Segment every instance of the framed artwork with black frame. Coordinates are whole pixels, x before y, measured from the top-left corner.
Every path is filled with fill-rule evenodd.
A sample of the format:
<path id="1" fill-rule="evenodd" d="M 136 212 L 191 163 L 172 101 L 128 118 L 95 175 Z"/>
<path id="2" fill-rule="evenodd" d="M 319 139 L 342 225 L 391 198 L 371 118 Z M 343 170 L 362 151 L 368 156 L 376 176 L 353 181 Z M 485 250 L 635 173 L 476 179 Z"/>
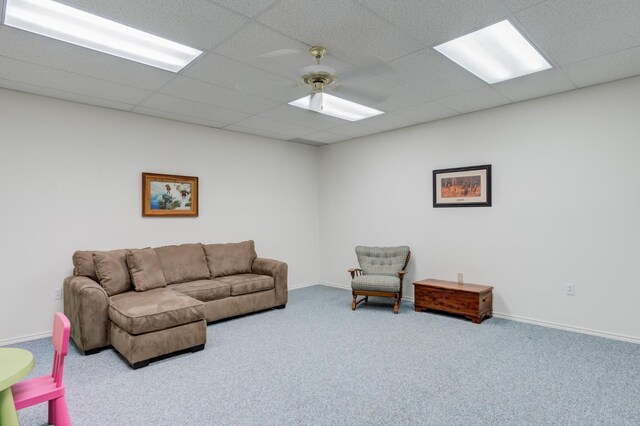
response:
<path id="1" fill-rule="evenodd" d="M 477 166 L 443 169 L 433 171 L 433 207 L 491 207 L 491 165 L 482 165 Z"/>

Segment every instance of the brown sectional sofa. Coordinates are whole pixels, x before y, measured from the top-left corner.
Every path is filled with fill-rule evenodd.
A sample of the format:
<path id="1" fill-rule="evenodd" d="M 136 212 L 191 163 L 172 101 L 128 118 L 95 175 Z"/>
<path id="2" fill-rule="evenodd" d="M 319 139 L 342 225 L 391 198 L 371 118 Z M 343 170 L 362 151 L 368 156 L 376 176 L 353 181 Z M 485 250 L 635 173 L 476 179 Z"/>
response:
<path id="1" fill-rule="evenodd" d="M 86 354 L 94 353 L 111 344 L 134 368 L 147 365 L 152 358 L 186 350 L 201 350 L 206 342 L 206 323 L 271 308 L 284 308 L 287 302 L 287 263 L 257 257 L 253 240 L 239 243 L 223 244 L 187 244 L 154 248 L 105 251 L 79 251 L 73 254 L 74 274 L 64 280 L 64 310 L 71 323 L 71 336 L 76 346 Z"/>

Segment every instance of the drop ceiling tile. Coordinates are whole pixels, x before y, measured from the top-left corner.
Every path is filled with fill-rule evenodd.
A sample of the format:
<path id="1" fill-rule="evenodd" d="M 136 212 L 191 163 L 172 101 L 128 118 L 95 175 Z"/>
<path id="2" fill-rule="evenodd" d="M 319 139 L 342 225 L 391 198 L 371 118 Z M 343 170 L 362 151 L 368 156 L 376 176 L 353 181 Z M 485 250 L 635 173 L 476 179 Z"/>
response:
<path id="1" fill-rule="evenodd" d="M 58 99 L 113 109 L 128 111 L 132 109 L 134 105 L 85 96 L 63 91 L 13 81 L 0 79 L 0 87 L 17 91 Z"/>
<path id="2" fill-rule="evenodd" d="M 635 48 L 624 50 L 607 55 L 564 66 L 563 69 L 569 78 L 579 87 L 583 87 L 629 77 L 640 75 L 640 46 Z"/>
<path id="3" fill-rule="evenodd" d="M 226 123 L 219 122 L 211 120 L 203 119 L 191 116 L 187 116 L 179 114 L 143 107 L 137 107 L 132 110 L 132 112 L 150 116 L 168 119 L 178 121 L 195 124 L 202 125 L 209 127 L 220 128 L 224 127 Z"/>
<path id="4" fill-rule="evenodd" d="M 113 101 L 128 104 L 137 104 L 149 96 L 152 92 L 142 89 L 130 87 L 60 70 L 53 69 L 7 58 L 0 56 L 0 79 L 4 79 L 36 86 L 44 87 L 87 97 Z"/>
<path id="5" fill-rule="evenodd" d="M 282 133 L 274 132 L 262 129 L 263 130 L 245 127 L 234 124 L 224 127 L 225 130 L 233 131 L 234 132 L 250 134 L 263 137 L 282 140 L 288 140 L 296 137 Z"/>
<path id="6" fill-rule="evenodd" d="M 427 3 L 423 0 L 406 0 L 400 1 L 378 0 L 357 0 L 362 4 L 369 8 L 399 28 L 422 42 L 427 46 L 432 46 L 464 35 L 477 29 L 496 22 L 508 16 L 510 12 L 500 0 L 485 0 L 479 1 L 457 0 L 431 0 Z"/>
<path id="7" fill-rule="evenodd" d="M 76 73 L 121 84 L 151 90 L 157 90 L 175 77 L 173 73 L 92 50 L 13 28 L 0 25 L 0 56 Z"/>
<path id="8" fill-rule="evenodd" d="M 304 139 L 312 141 L 319 142 L 325 144 L 334 143 L 342 141 L 349 139 L 348 135 L 346 136 L 324 131 L 314 133 L 305 135 Z"/>
<path id="9" fill-rule="evenodd" d="M 290 142 L 307 145 L 312 146 L 317 146 L 315 147 L 321 146 L 328 145 L 326 144 L 328 143 L 315 141 L 303 138 L 291 138 L 293 139 L 289 139 L 286 141 Z"/>
<path id="10" fill-rule="evenodd" d="M 206 0 L 147 0 L 125 1 L 101 0 L 65 0 L 69 5 L 144 31 L 196 48 L 205 49 L 210 49 L 250 21 L 245 17 Z"/>
<path id="11" fill-rule="evenodd" d="M 526 100 L 575 89 L 576 87 L 560 68 L 556 68 L 551 69 L 495 84 L 490 86 L 496 91 L 503 96 L 515 102 Z"/>
<path id="12" fill-rule="evenodd" d="M 294 124 L 287 123 L 258 116 L 254 116 L 232 124 L 236 126 L 260 130 L 277 134 L 288 135 L 290 138 L 303 136 L 315 132 L 315 129 L 310 128 Z"/>
<path id="13" fill-rule="evenodd" d="M 516 14 L 516 18 L 526 29 L 529 35 L 557 64 L 564 65 L 640 45 L 640 0 L 620 0 L 613 2 L 597 0 L 548 0 Z"/>
<path id="14" fill-rule="evenodd" d="M 393 75 L 386 74 L 383 78 L 387 78 L 395 84 L 412 91 L 416 91 L 432 100 L 449 96 L 481 87 L 485 85 L 483 81 L 433 49 L 429 48 L 404 57 L 390 63 L 395 71 Z"/>
<path id="15" fill-rule="evenodd" d="M 420 49 L 422 45 L 400 30 L 356 2 L 341 0 L 326 0 L 319 3 L 314 0 L 283 0 L 259 17 L 259 21 L 287 35 L 310 45 L 319 44 L 327 47 L 330 53 L 343 60 L 348 62 L 373 56 L 385 61 L 395 59 Z"/>
<path id="16" fill-rule="evenodd" d="M 207 104 L 157 93 L 151 96 L 143 102 L 139 106 L 194 118 L 228 124 L 247 118 L 251 115 Z"/>
<path id="17" fill-rule="evenodd" d="M 461 113 L 466 113 L 479 110 L 491 108 L 509 103 L 511 101 L 487 86 L 481 88 L 440 99 L 438 102 L 452 109 Z"/>
<path id="18" fill-rule="evenodd" d="M 457 112 L 437 102 L 429 102 L 424 104 L 396 111 L 395 114 L 412 121 L 416 123 L 423 123 L 440 119 L 456 115 L 458 115 Z"/>
<path id="19" fill-rule="evenodd" d="M 186 70 L 183 74 L 189 77 L 221 86 L 237 90 L 244 93 L 266 98 L 279 102 L 287 102 L 295 99 L 298 93 L 300 98 L 305 89 L 301 88 L 289 79 L 262 69 L 257 68 L 214 53 L 208 53 Z"/>
<path id="20" fill-rule="evenodd" d="M 258 23 L 253 23 L 231 37 L 214 50 L 215 52 L 238 61 L 281 75 L 290 80 L 292 85 L 299 82 L 302 68 L 315 64 L 314 58 L 308 53 L 309 46 Z M 338 60 L 330 52 L 322 60 L 322 64 L 333 67 L 339 74 L 351 68 L 347 62 Z"/>
<path id="21" fill-rule="evenodd" d="M 526 9 L 547 0 L 502 0 L 505 5 L 513 12 L 517 12 Z"/>
<path id="22" fill-rule="evenodd" d="M 322 114 L 286 104 L 284 104 L 259 114 L 259 116 L 288 123 L 301 125 L 316 130 L 324 130 L 344 124 L 345 120 Z"/>
<path id="23" fill-rule="evenodd" d="M 248 17 L 252 18 L 256 16 L 262 12 L 270 6 L 279 0 L 211 0 L 218 4 L 228 8 Z"/>
<path id="24" fill-rule="evenodd" d="M 371 127 L 383 131 L 391 130 L 405 127 L 410 126 L 417 124 L 416 122 L 399 116 L 391 113 L 384 114 L 358 121 L 366 126 Z"/>
<path id="25" fill-rule="evenodd" d="M 348 123 L 331 129 L 332 133 L 342 134 L 351 138 L 366 136 L 382 132 L 375 128 L 366 126 L 357 122 L 350 122 Z"/>
<path id="26" fill-rule="evenodd" d="M 279 104 L 276 102 L 244 94 L 236 90 L 214 85 L 200 81 L 184 77 L 177 77 L 160 91 L 163 93 L 181 98 L 187 99 L 241 112 L 248 114 L 255 114 L 266 110 Z"/>

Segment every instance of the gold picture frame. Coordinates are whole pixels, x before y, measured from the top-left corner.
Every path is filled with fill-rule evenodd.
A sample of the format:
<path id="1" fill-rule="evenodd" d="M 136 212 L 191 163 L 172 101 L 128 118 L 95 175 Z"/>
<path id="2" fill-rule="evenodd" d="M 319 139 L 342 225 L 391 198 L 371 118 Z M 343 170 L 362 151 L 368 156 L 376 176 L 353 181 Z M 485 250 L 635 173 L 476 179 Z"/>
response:
<path id="1" fill-rule="evenodd" d="M 198 177 L 149 173 L 142 173 L 142 217 L 198 217 Z"/>

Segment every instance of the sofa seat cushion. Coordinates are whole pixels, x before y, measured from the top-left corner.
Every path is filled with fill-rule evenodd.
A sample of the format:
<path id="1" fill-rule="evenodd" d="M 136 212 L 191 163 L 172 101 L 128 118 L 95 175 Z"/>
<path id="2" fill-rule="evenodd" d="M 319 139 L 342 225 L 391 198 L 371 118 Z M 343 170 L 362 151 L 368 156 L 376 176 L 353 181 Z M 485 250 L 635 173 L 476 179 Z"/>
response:
<path id="1" fill-rule="evenodd" d="M 241 274 L 224 277 L 221 277 L 213 280 L 229 284 L 231 295 L 234 296 L 268 290 L 275 288 L 274 280 L 270 276 L 250 274 Z"/>
<path id="2" fill-rule="evenodd" d="M 187 282 L 178 284 L 173 284 L 168 286 L 169 289 L 179 292 L 193 298 L 204 302 L 226 298 L 231 295 L 229 283 L 224 282 L 217 280 L 211 280 L 207 279 Z"/>
<path id="3" fill-rule="evenodd" d="M 111 321 L 130 334 L 135 335 L 162 330 L 200 320 L 205 319 L 205 310 L 203 302 L 197 300 L 178 292 L 164 288 L 159 288 L 142 292 L 126 292 L 109 298 L 108 314 Z"/>

